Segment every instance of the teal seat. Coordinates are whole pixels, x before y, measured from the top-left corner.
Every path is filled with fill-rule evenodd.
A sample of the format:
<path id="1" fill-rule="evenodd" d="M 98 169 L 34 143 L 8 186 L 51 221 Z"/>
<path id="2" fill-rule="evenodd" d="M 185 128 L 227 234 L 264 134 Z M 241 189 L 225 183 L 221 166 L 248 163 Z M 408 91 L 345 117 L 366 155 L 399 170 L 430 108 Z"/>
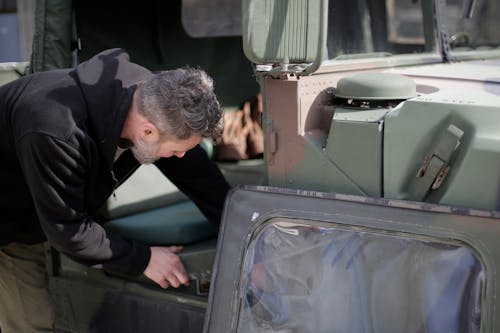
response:
<path id="1" fill-rule="evenodd" d="M 212 224 L 208 222 L 204 216 L 194 204 L 190 201 L 185 201 L 171 205 L 110 220 L 103 226 L 109 230 L 118 233 L 128 238 L 142 241 L 151 245 L 184 245 L 208 239 L 217 235 L 218 229 Z"/>

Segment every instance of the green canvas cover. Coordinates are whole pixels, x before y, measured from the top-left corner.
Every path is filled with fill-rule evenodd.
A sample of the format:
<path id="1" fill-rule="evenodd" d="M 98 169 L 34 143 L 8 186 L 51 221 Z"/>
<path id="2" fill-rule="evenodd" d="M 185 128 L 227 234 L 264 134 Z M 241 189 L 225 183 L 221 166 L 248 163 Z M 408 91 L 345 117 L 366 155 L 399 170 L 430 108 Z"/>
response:
<path id="1" fill-rule="evenodd" d="M 72 64 L 72 56 L 71 52 L 72 48 L 72 0 L 37 0 L 35 12 L 35 22 L 32 54 L 30 68 L 32 72 L 42 71 L 59 68 L 69 68 Z"/>

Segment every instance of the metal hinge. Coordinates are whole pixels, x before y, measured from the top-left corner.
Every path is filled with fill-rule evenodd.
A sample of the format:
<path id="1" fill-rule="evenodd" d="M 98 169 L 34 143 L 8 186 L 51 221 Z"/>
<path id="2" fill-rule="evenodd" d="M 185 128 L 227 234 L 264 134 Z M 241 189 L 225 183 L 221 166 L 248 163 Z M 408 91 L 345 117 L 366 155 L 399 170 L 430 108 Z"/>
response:
<path id="1" fill-rule="evenodd" d="M 278 142 L 278 135 L 276 131 L 274 129 L 272 120 L 269 119 L 267 123 L 267 128 L 270 129 L 266 132 L 268 133 L 266 138 L 267 142 L 267 160 L 269 164 L 273 164 L 274 160 L 275 153 L 277 152 L 278 146 L 277 148 Z"/>
<path id="2" fill-rule="evenodd" d="M 410 192 L 410 196 L 412 200 L 423 200 L 427 195 L 430 190 L 436 190 L 442 185 L 444 180 L 449 173 L 450 169 L 450 165 L 449 164 L 454 153 L 460 145 L 460 140 L 465 132 L 451 123 L 443 134 L 439 138 L 436 145 L 433 150 L 425 159 L 423 164 L 418 170 Z"/>

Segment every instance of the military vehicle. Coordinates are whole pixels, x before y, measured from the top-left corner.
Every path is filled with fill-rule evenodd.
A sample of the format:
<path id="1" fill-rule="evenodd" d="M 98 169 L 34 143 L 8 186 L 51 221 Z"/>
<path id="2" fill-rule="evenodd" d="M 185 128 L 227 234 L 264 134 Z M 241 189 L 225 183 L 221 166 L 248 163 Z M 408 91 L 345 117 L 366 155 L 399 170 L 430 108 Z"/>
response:
<path id="1" fill-rule="evenodd" d="M 180 255 L 192 278 L 190 287 L 164 290 L 144 278 L 124 279 L 78 264 L 49 248 L 49 275 L 56 306 L 56 329 L 66 332 L 499 332 L 500 266 L 500 130 L 500 4 L 492 0 L 371 0 L 362 1 L 248 0 L 105 2 L 43 0 L 37 6 L 31 71 L 72 66 L 105 48 L 122 47 L 130 53 L 131 59 L 156 71 L 187 65 L 204 67 L 215 79 L 216 88 L 227 113 L 239 108 L 242 101 L 260 92 L 263 100 L 264 158 L 218 163 L 234 187 L 226 201 L 221 229 L 210 228 L 196 207 L 151 168 L 144 166 L 118 190 L 103 210 L 107 228 L 152 244 L 183 244 L 186 250 Z M 212 155 L 218 148 L 205 141 L 206 152 Z"/>

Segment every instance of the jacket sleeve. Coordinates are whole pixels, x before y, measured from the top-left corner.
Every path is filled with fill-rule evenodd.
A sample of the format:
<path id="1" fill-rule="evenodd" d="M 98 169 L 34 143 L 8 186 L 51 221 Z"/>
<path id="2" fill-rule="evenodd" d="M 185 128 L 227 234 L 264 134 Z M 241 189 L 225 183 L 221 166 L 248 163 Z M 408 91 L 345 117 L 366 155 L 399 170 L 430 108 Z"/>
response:
<path id="1" fill-rule="evenodd" d="M 88 162 L 75 144 L 46 135 L 38 133 L 32 133 L 26 135 L 16 143 L 20 163 L 36 209 L 40 224 L 48 240 L 56 249 L 81 263 L 97 267 L 116 274 L 133 276 L 141 274 L 145 269 L 150 259 L 150 250 L 147 245 L 122 238 L 118 235 L 106 232 L 104 228 L 93 220 L 85 210 L 85 197 Z"/>
<path id="2" fill-rule="evenodd" d="M 208 220 L 216 225 L 220 224 L 221 217 L 225 199 L 230 187 L 218 167 L 213 161 L 209 159 L 205 151 L 199 145 L 189 151 L 181 158 L 173 157 L 160 159 L 154 163 L 167 178 L 168 178 L 184 193 L 193 201 Z"/>

